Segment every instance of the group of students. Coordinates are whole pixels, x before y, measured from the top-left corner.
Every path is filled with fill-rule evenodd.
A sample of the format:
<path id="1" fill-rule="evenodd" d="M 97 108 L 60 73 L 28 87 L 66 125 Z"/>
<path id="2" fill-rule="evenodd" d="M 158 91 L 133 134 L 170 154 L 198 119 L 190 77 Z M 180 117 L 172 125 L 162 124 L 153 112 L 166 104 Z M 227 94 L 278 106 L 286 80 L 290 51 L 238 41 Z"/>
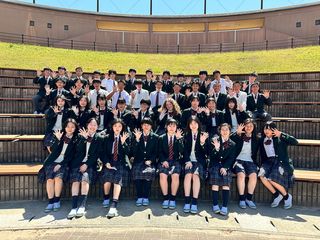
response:
<path id="1" fill-rule="evenodd" d="M 260 92 L 256 73 L 251 74 L 247 83 L 233 82 L 228 78 L 222 79 L 218 70 L 213 72 L 213 80 L 209 78 L 207 71 L 200 71 L 198 79 L 185 78 L 180 73 L 174 81 L 168 71 L 164 71 L 162 76 L 157 79 L 149 68 L 146 72 L 146 77 L 143 81 L 135 78 L 136 71 L 131 68 L 125 80 L 115 80 L 116 71 L 110 70 L 102 81 L 100 72 L 95 71 L 93 76 L 87 80 L 82 77 L 82 68 L 76 68 L 76 78 L 72 79 L 64 67 L 59 67 L 59 77 L 48 68 L 38 72 L 34 82 L 40 84 L 39 92 L 33 99 L 36 113 L 46 112 L 47 126 L 44 143 L 50 153 L 39 173 L 39 180 L 46 183 L 49 203 L 44 211 L 57 211 L 60 207 L 60 197 L 63 185 L 67 182 L 72 183 L 72 208 L 67 218 L 80 217 L 85 214 L 87 197 L 90 185 L 98 180 L 102 183 L 104 195 L 103 207 L 109 208 L 108 217 L 118 216 L 117 207 L 122 187 L 128 186 L 132 179 L 136 187 L 136 206 L 148 206 L 152 181 L 158 176 L 163 197 L 162 208 L 176 209 L 176 196 L 182 179 L 185 199 L 183 212 L 195 214 L 198 212 L 198 198 L 201 186 L 206 180 L 211 185 L 213 204 L 213 212 L 227 216 L 230 187 L 233 174 L 236 174 L 240 208 L 257 208 L 252 198 L 258 177 L 273 196 L 272 207 L 277 207 L 284 198 L 284 208 L 289 209 L 292 205 L 292 197 L 288 192 L 294 179 L 292 161 L 288 158 L 287 145 L 297 145 L 297 139 L 278 130 L 270 115 L 264 110 L 264 105 L 271 105 L 270 91 Z M 266 121 L 262 131 L 259 135 L 255 122 L 256 118 Z M 222 205 L 218 204 L 220 188 L 222 192 Z M 247 193 L 245 195 L 245 180 L 248 176 Z"/>

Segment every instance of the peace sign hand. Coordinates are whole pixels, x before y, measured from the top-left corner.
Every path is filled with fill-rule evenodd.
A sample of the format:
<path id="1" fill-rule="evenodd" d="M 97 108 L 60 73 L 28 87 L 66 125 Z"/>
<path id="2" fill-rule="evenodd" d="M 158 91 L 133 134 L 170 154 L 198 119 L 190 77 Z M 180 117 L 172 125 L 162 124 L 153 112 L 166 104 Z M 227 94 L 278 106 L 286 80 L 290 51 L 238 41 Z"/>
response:
<path id="1" fill-rule="evenodd" d="M 55 132 L 53 133 L 56 138 L 60 141 L 61 138 L 63 134 L 61 131 L 62 130 L 55 130 L 57 131 L 53 131 Z"/>

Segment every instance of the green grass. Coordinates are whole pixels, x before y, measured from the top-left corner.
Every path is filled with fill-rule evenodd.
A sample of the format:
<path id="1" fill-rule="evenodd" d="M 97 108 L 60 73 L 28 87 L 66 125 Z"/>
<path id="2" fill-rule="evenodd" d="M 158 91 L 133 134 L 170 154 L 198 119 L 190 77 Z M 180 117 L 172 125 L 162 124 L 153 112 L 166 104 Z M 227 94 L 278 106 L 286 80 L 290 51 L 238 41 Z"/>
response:
<path id="1" fill-rule="evenodd" d="M 129 68 L 136 68 L 138 73 L 143 74 L 147 68 L 152 68 L 157 75 L 165 69 L 169 69 L 174 74 L 181 72 L 188 74 L 197 74 L 200 69 L 206 69 L 211 73 L 214 69 L 218 69 L 223 73 L 248 73 L 254 71 L 259 73 L 286 72 L 319 71 L 320 63 L 320 47 L 317 46 L 278 50 L 222 53 L 184 54 L 153 54 L 131 53 L 98 52 L 90 51 L 73 50 L 7 43 L 0 43 L 0 67 L 5 68 L 32 69 L 41 69 L 45 66 L 49 66 L 55 70 L 60 65 L 64 65 L 68 69 L 74 70 L 75 66 L 82 66 L 86 72 L 90 72 L 94 70 L 106 71 L 108 69 L 116 69 L 118 73 L 127 73 Z"/>

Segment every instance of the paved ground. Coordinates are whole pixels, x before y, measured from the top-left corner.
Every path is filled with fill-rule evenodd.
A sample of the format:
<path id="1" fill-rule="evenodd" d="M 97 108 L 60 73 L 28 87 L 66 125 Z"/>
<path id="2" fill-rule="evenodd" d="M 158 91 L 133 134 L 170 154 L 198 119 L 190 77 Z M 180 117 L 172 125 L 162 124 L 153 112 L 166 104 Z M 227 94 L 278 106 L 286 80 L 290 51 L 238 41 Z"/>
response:
<path id="1" fill-rule="evenodd" d="M 247 209 L 243 210 L 239 209 L 236 204 L 231 204 L 229 217 L 225 217 L 213 214 L 210 209 L 210 202 L 204 202 L 199 204 L 201 212 L 194 216 L 184 214 L 181 210 L 183 203 L 178 204 L 178 209 L 174 211 L 160 209 L 160 202 L 153 202 L 149 208 L 136 208 L 133 201 L 123 201 L 119 206 L 120 217 L 109 219 L 105 217 L 106 212 L 97 201 L 89 201 L 86 217 L 67 221 L 66 216 L 70 208 L 70 202 L 65 202 L 60 211 L 55 213 L 47 214 L 43 212 L 46 202 L 38 201 L 20 201 L 18 202 L 0 202 L 0 239 L 59 239 L 93 239 L 158 239 L 181 239 L 185 240 L 192 239 L 212 239 L 216 237 L 230 239 L 320 239 L 320 209 L 295 208 L 288 210 L 280 208 L 272 209 L 265 205 L 258 205 L 258 210 Z"/>

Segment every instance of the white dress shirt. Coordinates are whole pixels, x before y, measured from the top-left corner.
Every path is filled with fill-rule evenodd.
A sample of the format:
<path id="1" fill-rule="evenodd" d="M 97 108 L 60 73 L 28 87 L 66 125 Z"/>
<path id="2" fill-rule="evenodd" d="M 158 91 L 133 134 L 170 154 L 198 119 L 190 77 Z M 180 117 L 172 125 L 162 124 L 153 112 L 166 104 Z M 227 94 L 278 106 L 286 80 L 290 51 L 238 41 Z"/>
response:
<path id="1" fill-rule="evenodd" d="M 156 106 L 156 100 L 158 91 L 154 91 L 150 93 L 151 108 L 152 108 Z M 167 93 L 163 91 L 159 91 L 159 97 L 158 104 L 162 106 L 162 105 L 167 97 Z"/>
<path id="2" fill-rule="evenodd" d="M 127 105 L 130 105 L 131 97 L 127 91 L 123 90 L 121 92 L 120 98 L 123 98 L 126 102 Z M 119 90 L 116 92 L 115 92 L 111 99 L 112 99 L 112 103 L 111 104 L 112 108 L 116 108 L 117 102 L 119 98 L 119 94 L 120 94 Z"/>
<path id="3" fill-rule="evenodd" d="M 237 104 L 238 106 L 242 105 L 244 110 L 245 108 L 246 110 L 247 100 L 247 93 L 242 91 L 239 91 L 239 93 L 234 93 L 233 98 L 235 98 L 237 100 Z M 230 95 L 227 96 L 230 97 Z"/>
<path id="4" fill-rule="evenodd" d="M 96 89 L 94 89 L 89 92 L 88 97 L 90 101 L 90 107 L 92 108 L 97 106 L 97 98 L 98 94 L 108 96 L 109 94 L 109 92 L 105 90 L 101 89 L 100 88 L 98 92 L 97 93 Z"/>
<path id="5" fill-rule="evenodd" d="M 132 108 L 140 108 L 140 101 L 143 99 L 149 100 L 150 99 L 149 94 L 149 92 L 147 90 L 143 89 L 140 90 L 140 94 L 137 89 L 133 91 L 135 95 L 135 96 L 132 100 Z"/>
<path id="6" fill-rule="evenodd" d="M 264 144 L 263 143 L 267 157 L 275 157 L 276 153 L 275 155 L 274 143 L 273 145 L 273 139 L 271 138 L 267 138 L 267 136 L 264 140 L 265 143 L 267 140 L 271 140 L 271 144 L 268 145 Z"/>
<path id="7" fill-rule="evenodd" d="M 109 78 L 110 79 L 103 79 L 101 83 L 101 86 L 105 88 L 107 90 L 105 91 L 111 92 L 113 91 L 113 87 L 116 86 L 117 86 L 117 82 L 116 81 Z"/>
<path id="8" fill-rule="evenodd" d="M 219 83 L 221 84 L 221 88 L 220 92 L 223 93 L 227 94 L 225 93 L 227 93 L 227 88 L 232 88 L 232 83 L 227 82 L 225 79 L 221 78 L 220 79 Z M 215 81 L 212 81 L 210 85 L 210 89 L 214 87 L 213 86 L 217 83 L 219 82 L 217 80 L 213 80 Z"/>

